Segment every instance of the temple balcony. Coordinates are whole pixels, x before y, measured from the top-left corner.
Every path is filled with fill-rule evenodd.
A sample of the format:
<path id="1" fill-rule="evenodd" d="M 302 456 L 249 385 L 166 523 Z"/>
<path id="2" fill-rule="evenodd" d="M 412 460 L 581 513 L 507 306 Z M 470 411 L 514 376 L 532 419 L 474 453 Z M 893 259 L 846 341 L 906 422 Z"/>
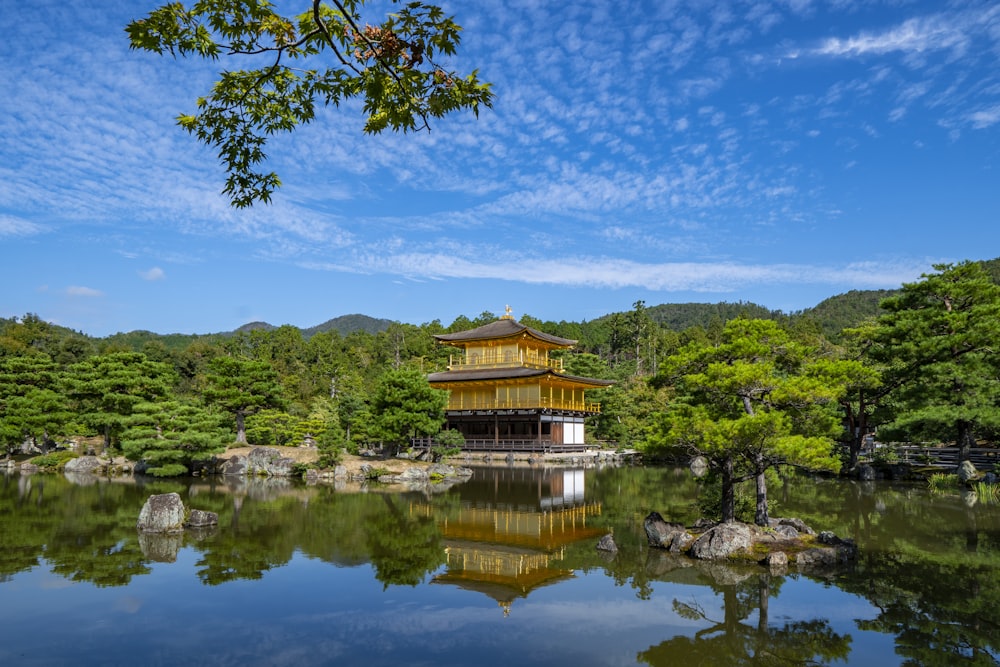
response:
<path id="1" fill-rule="evenodd" d="M 453 371 L 464 370 L 498 369 L 507 368 L 522 368 L 551 369 L 559 372 L 563 372 L 563 359 L 550 359 L 538 356 L 488 355 L 480 355 L 474 354 L 467 358 L 463 355 L 456 357 L 450 355 L 448 369 Z"/>
<path id="2" fill-rule="evenodd" d="M 450 411 L 480 411 L 530 409 L 547 409 L 583 412 L 596 414 L 600 413 L 600 403 L 594 402 L 542 398 L 520 399 L 513 398 L 505 399 L 475 400 L 467 397 L 451 395 L 446 409 Z"/>

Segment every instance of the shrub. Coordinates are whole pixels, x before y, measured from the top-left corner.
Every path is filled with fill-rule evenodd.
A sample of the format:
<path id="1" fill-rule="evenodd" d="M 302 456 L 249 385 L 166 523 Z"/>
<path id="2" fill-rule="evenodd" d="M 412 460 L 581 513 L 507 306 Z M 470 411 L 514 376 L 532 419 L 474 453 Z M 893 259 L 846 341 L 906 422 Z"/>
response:
<path id="1" fill-rule="evenodd" d="M 67 450 L 53 452 L 30 459 L 30 462 L 40 468 L 50 468 L 60 470 L 65 467 L 66 462 L 77 457 L 77 453 Z"/>
<path id="2" fill-rule="evenodd" d="M 956 474 L 940 473 L 932 473 L 928 479 L 928 483 L 931 490 L 935 492 L 940 492 L 946 490 L 955 490 L 958 486 L 958 478 Z"/>

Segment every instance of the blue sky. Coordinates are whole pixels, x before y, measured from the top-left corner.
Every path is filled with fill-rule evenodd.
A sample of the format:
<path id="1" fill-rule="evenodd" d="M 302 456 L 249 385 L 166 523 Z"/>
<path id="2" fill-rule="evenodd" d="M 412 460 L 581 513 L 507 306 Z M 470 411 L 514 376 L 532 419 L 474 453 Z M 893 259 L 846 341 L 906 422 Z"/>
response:
<path id="1" fill-rule="evenodd" d="M 495 108 L 436 120 L 429 134 L 365 136 L 356 104 L 324 111 L 313 124 L 269 143 L 269 164 L 285 182 L 270 205 L 235 211 L 220 194 L 225 176 L 213 154 L 173 123 L 214 81 L 212 64 L 129 51 L 123 26 L 157 6 L 140 0 L 7 2 L 1 15 L 0 178 L 0 317 L 32 314 L 95 336 L 138 329 L 186 333 L 227 331 L 254 320 L 308 327 L 342 314 L 361 313 L 415 324 L 513 308 L 514 314 L 576 322 L 631 308 L 633 303 L 748 301 L 791 312 L 849 290 L 899 287 L 939 263 L 1000 257 L 1000 2 L 693 0 L 544 2 L 484 0 L 442 3 L 464 28 L 461 52 L 448 64 L 494 82 Z"/>

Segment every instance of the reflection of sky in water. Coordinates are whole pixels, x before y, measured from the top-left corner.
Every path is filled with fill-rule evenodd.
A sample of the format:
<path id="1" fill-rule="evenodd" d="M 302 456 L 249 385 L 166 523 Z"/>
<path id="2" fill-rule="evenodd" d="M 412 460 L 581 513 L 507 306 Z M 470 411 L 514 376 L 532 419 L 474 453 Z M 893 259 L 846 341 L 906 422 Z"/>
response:
<path id="1" fill-rule="evenodd" d="M 59 663 L 153 665 L 314 665 L 337 664 L 392 665 L 634 665 L 638 653 L 678 635 L 691 636 L 709 623 L 681 618 L 673 609 L 673 599 L 701 607 L 712 621 L 721 620 L 722 597 L 708 587 L 654 581 L 650 600 L 640 600 L 630 586 L 617 586 L 601 572 L 581 573 L 557 585 L 543 587 L 514 602 L 507 618 L 496 601 L 482 594 L 450 586 L 390 586 L 384 590 L 370 566 L 340 567 L 297 554 L 289 564 L 266 572 L 258 581 L 237 580 L 216 586 L 203 586 L 196 575 L 199 553 L 185 547 L 174 563 L 154 563 L 151 574 L 134 578 L 127 587 L 101 588 L 85 583 L 52 587 L 58 579 L 43 567 L 17 575 L 0 587 L 4 600 L 2 619 L 7 640 L 0 644 L 0 663 L 22 665 Z M 771 625 L 822 615 L 835 631 L 853 636 L 850 664 L 894 664 L 892 637 L 858 632 L 853 619 L 872 617 L 872 608 L 864 601 L 808 579 L 788 577 L 782 584 L 779 597 L 770 599 Z M 756 626 L 756 611 L 741 622 Z"/>

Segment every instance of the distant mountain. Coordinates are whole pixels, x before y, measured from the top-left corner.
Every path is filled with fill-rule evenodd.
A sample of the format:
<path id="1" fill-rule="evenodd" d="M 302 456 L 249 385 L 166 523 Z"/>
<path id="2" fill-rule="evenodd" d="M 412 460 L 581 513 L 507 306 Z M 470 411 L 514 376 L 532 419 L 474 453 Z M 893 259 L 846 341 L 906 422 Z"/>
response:
<path id="1" fill-rule="evenodd" d="M 867 319 L 881 315 L 885 312 L 879 306 L 882 300 L 899 293 L 899 290 L 851 290 L 851 291 L 828 298 L 813 307 L 796 314 L 797 317 L 807 317 L 817 322 L 826 336 L 834 339 L 844 328 L 855 327 Z"/>
<path id="2" fill-rule="evenodd" d="M 674 331 L 682 331 L 692 326 L 706 328 L 714 321 L 726 322 L 741 316 L 758 319 L 778 319 L 784 315 L 779 311 L 773 311 L 763 306 L 750 302 L 695 303 L 665 304 L 648 307 L 645 311 L 653 321 Z"/>
<path id="3" fill-rule="evenodd" d="M 246 333 L 257 330 L 272 331 L 279 328 L 266 322 L 257 321 L 245 324 L 233 331 L 222 335 L 231 335 L 239 333 Z"/>
<path id="4" fill-rule="evenodd" d="M 340 334 L 344 336 L 356 331 L 363 331 L 371 334 L 375 334 L 386 330 L 394 321 L 386 319 L 379 319 L 360 314 L 351 314 L 337 317 L 329 320 L 319 325 L 302 330 L 303 336 L 307 339 L 315 334 L 335 330 Z"/>

